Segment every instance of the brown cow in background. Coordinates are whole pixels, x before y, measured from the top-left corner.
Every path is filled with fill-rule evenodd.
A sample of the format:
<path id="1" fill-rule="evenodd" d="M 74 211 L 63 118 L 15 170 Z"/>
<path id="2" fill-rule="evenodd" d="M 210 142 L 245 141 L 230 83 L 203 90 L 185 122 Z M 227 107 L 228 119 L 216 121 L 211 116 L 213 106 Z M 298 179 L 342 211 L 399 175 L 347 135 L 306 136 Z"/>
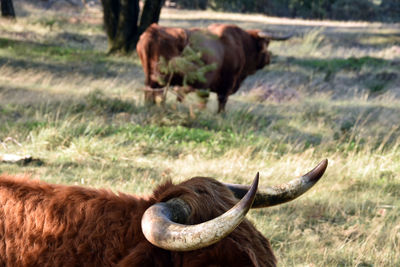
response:
<path id="1" fill-rule="evenodd" d="M 276 261 L 268 241 L 249 221 L 244 218 L 249 208 L 267 207 L 289 201 L 299 196 L 316 183 L 325 171 L 327 164 L 326 159 L 310 172 L 302 177 L 288 183 L 257 192 L 258 174 L 251 187 L 229 184 L 223 184 L 211 178 L 197 177 L 176 185 L 167 182 L 160 186 L 149 197 L 139 197 L 122 193 L 116 194 L 110 191 L 93 189 L 76 186 L 53 185 L 38 181 L 0 174 L 0 266 L 168 266 L 276 266 Z"/>
<path id="2" fill-rule="evenodd" d="M 163 27 L 153 23 L 141 36 L 137 46 L 137 52 L 141 60 L 145 76 L 145 83 L 146 87 L 145 98 L 147 101 L 154 102 L 156 95 L 162 92 L 156 88 L 161 88 L 165 85 L 160 82 L 160 78 L 165 81 L 169 79 L 161 74 L 158 65 L 162 56 L 167 62 L 180 55 L 185 47 L 189 45 L 198 49 L 202 54 L 201 60 L 207 65 L 214 64 L 215 69 L 205 74 L 206 82 L 194 82 L 188 85 L 194 88 L 199 89 L 209 89 L 213 92 L 217 93 L 218 99 L 218 112 L 224 111 L 227 100 L 229 95 L 233 94 L 238 90 L 241 83 L 246 77 L 270 63 L 270 54 L 267 50 L 270 40 L 287 40 L 290 36 L 282 37 L 277 37 L 258 30 L 243 30 L 235 25 L 217 24 L 212 24 L 206 29 L 200 29 L 196 28 L 190 29 Z M 176 73 L 171 80 L 170 85 L 182 85 L 183 78 L 181 73 Z"/>

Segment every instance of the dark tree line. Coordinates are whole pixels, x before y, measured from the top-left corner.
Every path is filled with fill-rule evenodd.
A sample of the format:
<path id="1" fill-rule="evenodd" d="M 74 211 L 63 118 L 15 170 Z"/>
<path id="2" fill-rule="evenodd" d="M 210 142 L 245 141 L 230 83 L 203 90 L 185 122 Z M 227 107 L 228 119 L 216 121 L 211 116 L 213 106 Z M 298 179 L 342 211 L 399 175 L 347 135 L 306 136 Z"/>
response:
<path id="1" fill-rule="evenodd" d="M 101 0 L 103 7 L 104 17 L 104 25 L 106 33 L 108 37 L 108 52 L 111 53 L 117 52 L 128 53 L 134 50 L 139 37 L 147 27 L 154 23 L 158 22 L 161 10 L 164 0 L 144 0 L 143 9 L 139 19 L 140 11 L 139 0 Z"/>
<path id="2" fill-rule="evenodd" d="M 400 0 L 382 0 L 378 1 L 364 0 L 250 0 L 171 0 L 178 8 L 199 9 L 204 9 L 208 8 L 214 10 L 245 13 L 260 13 L 273 16 L 294 17 L 298 17 L 312 19 L 358 20 L 400 22 Z"/>
<path id="3" fill-rule="evenodd" d="M 15 18 L 15 12 L 12 0 L 2 0 L 0 1 L 1 5 L 1 15 L 2 17 L 11 18 Z"/>

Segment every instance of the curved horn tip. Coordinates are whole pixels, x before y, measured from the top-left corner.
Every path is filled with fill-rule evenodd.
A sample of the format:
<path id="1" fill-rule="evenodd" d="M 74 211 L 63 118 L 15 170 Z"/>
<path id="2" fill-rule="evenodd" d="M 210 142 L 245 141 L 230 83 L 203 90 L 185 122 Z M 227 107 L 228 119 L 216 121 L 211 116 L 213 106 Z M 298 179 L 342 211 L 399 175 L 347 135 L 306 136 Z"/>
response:
<path id="1" fill-rule="evenodd" d="M 257 183 L 257 187 L 258 187 L 259 179 L 259 172 L 257 172 L 253 182 L 254 184 L 256 182 Z"/>
<path id="2" fill-rule="evenodd" d="M 324 159 L 313 169 L 311 171 L 304 175 L 306 177 L 312 182 L 316 182 L 321 178 L 324 173 L 326 169 L 328 164 L 328 160 L 326 159 Z"/>
<path id="3" fill-rule="evenodd" d="M 248 207 L 250 208 L 252 205 L 257 194 L 258 187 L 259 181 L 259 172 L 257 172 L 257 173 L 250 187 L 250 188 L 246 194 L 243 198 L 242 200 L 245 199 L 243 202 L 243 206 L 247 206 L 248 204 L 248 201 L 245 201 L 248 199 L 251 202 L 249 206 Z"/>
<path id="4" fill-rule="evenodd" d="M 254 179 L 250 189 L 249 191 L 253 190 L 257 191 L 259 182 L 259 173 L 258 171 Z"/>

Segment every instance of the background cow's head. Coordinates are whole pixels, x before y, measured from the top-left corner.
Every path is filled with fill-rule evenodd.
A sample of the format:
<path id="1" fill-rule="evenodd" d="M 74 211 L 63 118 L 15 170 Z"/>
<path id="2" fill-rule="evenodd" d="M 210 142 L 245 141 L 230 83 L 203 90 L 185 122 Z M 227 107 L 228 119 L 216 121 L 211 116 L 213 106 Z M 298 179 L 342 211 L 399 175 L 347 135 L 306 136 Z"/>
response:
<path id="1" fill-rule="evenodd" d="M 259 69 L 263 68 L 266 65 L 270 64 L 272 54 L 268 51 L 268 47 L 270 43 L 270 41 L 274 40 L 275 41 L 284 41 L 289 39 L 293 36 L 292 34 L 288 35 L 282 36 L 265 31 L 255 30 L 248 30 L 247 32 L 250 34 L 255 41 L 257 49 L 256 68 Z"/>

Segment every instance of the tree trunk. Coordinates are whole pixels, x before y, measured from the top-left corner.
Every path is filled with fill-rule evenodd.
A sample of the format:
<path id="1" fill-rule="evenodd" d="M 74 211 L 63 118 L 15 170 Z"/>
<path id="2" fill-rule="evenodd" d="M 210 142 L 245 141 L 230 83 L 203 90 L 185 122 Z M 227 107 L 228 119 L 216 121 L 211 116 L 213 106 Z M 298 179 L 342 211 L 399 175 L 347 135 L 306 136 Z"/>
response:
<path id="1" fill-rule="evenodd" d="M 15 13 L 12 0 L 1 0 L 1 16 L 4 17 L 11 18 L 15 18 Z"/>
<path id="2" fill-rule="evenodd" d="M 103 7 L 103 15 L 105 31 L 106 31 L 108 39 L 108 53 L 120 52 L 124 53 L 128 53 L 135 50 L 137 41 L 138 41 L 141 34 L 145 29 L 153 23 L 158 21 L 162 5 L 165 0 L 147 0 L 145 1 L 139 25 L 138 26 L 140 8 L 139 7 L 139 0 L 101 0 Z"/>
<path id="3" fill-rule="evenodd" d="M 197 6 L 198 4 L 198 8 L 202 9 L 200 10 L 204 10 L 206 9 L 208 4 L 208 0 L 199 0 Z"/>
<path id="4" fill-rule="evenodd" d="M 159 18 L 161 10 L 161 8 L 164 2 L 164 0 L 146 0 L 144 4 L 143 10 L 140 21 L 139 27 L 141 32 L 142 32 L 153 23 L 158 23 Z"/>
<path id="5" fill-rule="evenodd" d="M 139 0 L 102 0 L 103 8 L 103 17 L 105 30 L 107 34 L 108 40 L 108 47 L 109 53 L 118 52 L 128 53 L 131 48 L 131 44 L 134 39 L 138 28 L 137 23 L 139 12 Z"/>

